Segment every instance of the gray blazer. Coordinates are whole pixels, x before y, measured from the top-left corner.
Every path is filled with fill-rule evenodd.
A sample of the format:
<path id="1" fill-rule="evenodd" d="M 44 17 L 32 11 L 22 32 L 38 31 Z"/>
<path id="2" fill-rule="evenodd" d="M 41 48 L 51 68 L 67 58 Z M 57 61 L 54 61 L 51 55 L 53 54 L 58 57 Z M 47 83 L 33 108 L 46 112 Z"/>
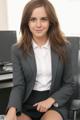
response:
<path id="1" fill-rule="evenodd" d="M 22 105 L 28 98 L 30 94 L 33 89 L 36 77 L 36 71 L 37 73 L 36 67 L 36 63 L 34 54 L 33 49 L 31 54 L 27 55 L 24 57 L 21 50 L 16 46 L 18 45 L 14 45 L 12 48 L 12 52 L 13 68 L 13 83 L 14 85 L 11 92 L 9 101 L 8 106 L 8 108 L 12 106 L 16 107 L 17 111 L 21 111 L 22 107 Z M 71 52 L 70 45 L 67 45 L 68 49 L 67 47 L 68 58 L 67 62 L 63 64 L 60 59 L 58 55 L 52 50 L 51 51 L 52 68 L 52 80 L 50 90 L 50 96 L 55 99 L 58 103 L 59 107 L 64 106 L 65 106 L 68 101 L 72 95 L 73 91 L 73 84 L 72 71 Z"/>

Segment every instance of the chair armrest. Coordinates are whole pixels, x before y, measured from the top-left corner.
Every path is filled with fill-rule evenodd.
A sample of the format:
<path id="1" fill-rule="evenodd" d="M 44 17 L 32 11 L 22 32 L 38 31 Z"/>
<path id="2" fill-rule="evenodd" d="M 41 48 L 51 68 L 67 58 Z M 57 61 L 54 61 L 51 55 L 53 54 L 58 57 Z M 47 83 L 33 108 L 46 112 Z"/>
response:
<path id="1" fill-rule="evenodd" d="M 78 110 L 80 109 L 80 99 L 74 99 L 71 104 L 71 108 L 69 108 L 73 111 Z"/>

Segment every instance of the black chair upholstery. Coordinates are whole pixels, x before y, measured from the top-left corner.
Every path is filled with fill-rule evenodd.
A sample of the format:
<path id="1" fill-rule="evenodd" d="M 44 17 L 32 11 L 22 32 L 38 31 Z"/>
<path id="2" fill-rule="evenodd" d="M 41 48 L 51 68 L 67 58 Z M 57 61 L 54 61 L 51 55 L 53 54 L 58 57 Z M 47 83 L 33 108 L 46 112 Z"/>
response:
<path id="1" fill-rule="evenodd" d="M 72 48 L 72 61 L 73 73 L 75 86 L 75 90 L 73 96 L 73 98 L 70 109 L 73 114 L 72 113 L 71 120 L 76 120 L 80 119 L 80 115 L 78 119 L 77 115 L 77 111 L 79 111 L 80 109 L 80 53 L 79 55 L 80 49 L 79 50 L 80 46 L 79 48 L 80 37 L 67 37 L 67 39 L 71 42 Z"/>

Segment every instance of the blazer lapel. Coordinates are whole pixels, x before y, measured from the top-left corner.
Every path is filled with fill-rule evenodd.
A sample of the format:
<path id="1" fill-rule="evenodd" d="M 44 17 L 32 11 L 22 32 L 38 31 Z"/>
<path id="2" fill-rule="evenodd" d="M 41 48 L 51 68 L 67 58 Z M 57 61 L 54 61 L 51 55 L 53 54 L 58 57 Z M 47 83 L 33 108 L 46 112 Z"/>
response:
<path id="1" fill-rule="evenodd" d="M 51 51 L 51 56 L 52 68 L 52 84 L 55 80 L 57 70 L 58 60 L 59 59 L 57 54 L 52 50 Z"/>
<path id="2" fill-rule="evenodd" d="M 27 60 L 28 58 L 28 63 L 31 68 L 31 69 L 34 74 L 34 76 L 32 77 L 36 78 L 37 69 L 36 66 L 36 62 L 34 53 L 33 49 L 32 49 L 30 54 L 28 55 Z"/>

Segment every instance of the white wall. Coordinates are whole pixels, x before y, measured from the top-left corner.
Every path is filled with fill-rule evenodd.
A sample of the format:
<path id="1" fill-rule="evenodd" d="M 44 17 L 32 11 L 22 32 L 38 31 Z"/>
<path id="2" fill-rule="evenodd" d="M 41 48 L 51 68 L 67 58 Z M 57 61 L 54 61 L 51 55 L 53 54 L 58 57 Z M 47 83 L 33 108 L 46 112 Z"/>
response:
<path id="1" fill-rule="evenodd" d="M 7 0 L 8 10 L 8 26 L 9 24 L 8 29 L 19 30 L 20 21 L 21 17 L 22 7 L 25 0 Z"/>
<path id="2" fill-rule="evenodd" d="M 54 6 L 56 10 L 59 20 L 62 31 L 67 35 L 69 35 L 80 36 L 80 13 L 79 15 L 80 7 L 80 0 L 50 0 Z M 22 13 L 22 10 L 25 4 L 26 3 L 30 0 L 7 0 L 8 10 L 8 29 L 14 29 L 18 31 L 19 31 L 19 27 Z"/>
<path id="3" fill-rule="evenodd" d="M 0 0 L 0 30 L 3 30 L 8 29 L 8 23 L 7 10 L 7 4 L 6 0 Z"/>
<path id="4" fill-rule="evenodd" d="M 60 0 L 51 0 L 51 1 L 54 5 L 59 19 L 61 28 L 64 33 L 68 35 L 76 35 L 80 36 L 80 13 L 79 15 L 80 7 L 80 0 L 62 0 L 64 1 Z"/>
<path id="5" fill-rule="evenodd" d="M 16 30 L 17 32 L 17 37 L 19 37 L 20 25 L 21 18 L 23 9 L 27 1 L 28 1 L 30 0 L 25 1 L 27 0 L 7 0 L 8 10 L 8 30 Z"/>

